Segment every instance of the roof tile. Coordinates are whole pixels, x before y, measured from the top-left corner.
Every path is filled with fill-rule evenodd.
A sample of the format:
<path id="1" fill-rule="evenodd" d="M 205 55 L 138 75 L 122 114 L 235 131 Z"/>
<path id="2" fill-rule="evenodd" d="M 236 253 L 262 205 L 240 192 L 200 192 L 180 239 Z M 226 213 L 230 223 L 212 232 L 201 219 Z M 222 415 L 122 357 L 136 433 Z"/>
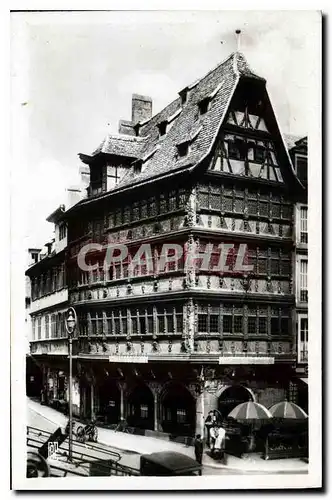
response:
<path id="1" fill-rule="evenodd" d="M 104 153 L 120 155 L 142 159 L 146 157 L 159 146 L 148 163 L 145 169 L 138 173 L 134 173 L 134 167 L 125 175 L 113 190 L 118 190 L 160 175 L 167 174 L 175 170 L 197 164 L 208 154 L 218 132 L 231 98 L 241 75 L 248 76 L 266 81 L 252 73 L 243 55 L 239 53 L 234 53 L 187 89 L 190 89 L 186 103 L 182 104 L 180 96 L 175 100 L 145 123 L 139 125 L 139 137 L 123 136 L 108 136 L 93 154 Z M 185 157 L 178 157 L 177 143 L 185 142 L 188 138 L 192 141 L 189 154 Z M 164 121 L 169 121 L 170 117 L 174 118 L 168 132 L 160 138 L 158 124 Z M 203 115 L 199 115 L 198 103 L 203 99 L 208 97 L 211 101 L 208 111 Z"/>

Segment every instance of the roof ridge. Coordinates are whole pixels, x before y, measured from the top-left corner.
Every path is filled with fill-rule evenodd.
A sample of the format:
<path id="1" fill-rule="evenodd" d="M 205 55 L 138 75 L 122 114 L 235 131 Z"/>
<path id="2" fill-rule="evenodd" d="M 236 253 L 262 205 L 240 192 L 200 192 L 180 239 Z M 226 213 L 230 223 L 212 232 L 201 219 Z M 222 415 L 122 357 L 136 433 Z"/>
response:
<path id="1" fill-rule="evenodd" d="M 190 89 L 197 85 L 205 78 L 211 73 L 224 64 L 233 56 L 235 55 L 235 51 L 229 55 L 221 62 L 219 62 L 216 66 L 211 69 L 203 76 L 197 79 L 192 83 L 184 87 L 183 87 L 182 91 L 183 90 L 187 88 Z M 150 118 L 150 119 L 146 120 L 143 122 L 139 122 L 138 125 L 145 125 L 160 114 L 168 107 L 169 107 L 179 99 L 179 97 L 178 97 L 173 100 L 161 110 Z M 143 137 L 145 136 L 140 136 Z"/>
<path id="2" fill-rule="evenodd" d="M 187 88 L 191 89 L 192 87 L 197 85 L 199 83 L 205 78 L 217 69 L 228 61 L 235 53 L 236 52 L 234 52 L 229 55 L 222 61 L 220 62 L 211 69 L 204 75 L 196 80 L 191 84 L 184 87 L 183 87 L 182 91 L 183 90 Z"/>

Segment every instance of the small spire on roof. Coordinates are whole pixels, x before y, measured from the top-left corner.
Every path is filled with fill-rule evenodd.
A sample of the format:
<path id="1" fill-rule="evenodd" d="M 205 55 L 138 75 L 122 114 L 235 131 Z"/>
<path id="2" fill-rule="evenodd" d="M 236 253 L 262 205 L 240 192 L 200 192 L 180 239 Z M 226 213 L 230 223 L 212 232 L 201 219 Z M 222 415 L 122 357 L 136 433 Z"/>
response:
<path id="1" fill-rule="evenodd" d="M 237 56 L 240 50 L 240 38 L 241 30 L 238 29 L 234 32 L 236 33 L 237 43 L 237 49 L 233 57 L 233 69 L 234 73 L 238 74 Z"/>
<path id="2" fill-rule="evenodd" d="M 240 52 L 240 48 L 241 36 L 241 30 L 238 29 L 234 32 L 236 33 L 237 45 L 237 52 Z"/>

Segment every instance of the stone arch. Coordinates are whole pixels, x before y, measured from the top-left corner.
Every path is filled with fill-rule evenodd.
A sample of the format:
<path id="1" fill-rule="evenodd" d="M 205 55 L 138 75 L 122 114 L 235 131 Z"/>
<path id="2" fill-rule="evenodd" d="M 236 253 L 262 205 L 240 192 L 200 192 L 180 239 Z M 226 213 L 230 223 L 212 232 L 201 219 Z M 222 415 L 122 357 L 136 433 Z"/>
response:
<path id="1" fill-rule="evenodd" d="M 154 426 L 154 397 L 152 391 L 146 384 L 142 382 L 135 385 L 132 389 L 128 391 L 127 402 L 127 421 L 129 426 L 137 427 L 143 429 L 148 429 L 153 430 Z"/>
<path id="2" fill-rule="evenodd" d="M 190 390 L 182 383 L 175 381 L 170 381 L 165 384 L 162 389 L 160 395 L 160 420 L 161 426 L 164 432 L 180 436 L 192 436 L 195 430 L 196 412 L 196 402 Z"/>
<path id="3" fill-rule="evenodd" d="M 219 389 L 216 394 L 218 403 L 218 410 L 222 417 L 227 417 L 230 412 L 237 406 L 242 403 L 250 401 L 255 401 L 255 396 L 251 389 L 250 389 L 245 386 L 237 384 L 233 384 L 231 385 L 225 386 Z"/>
<path id="4" fill-rule="evenodd" d="M 99 413 L 102 417 L 105 422 L 109 424 L 114 424 L 118 423 L 120 419 L 121 395 L 119 385 L 117 380 L 107 378 L 98 383 L 99 407 Z"/>

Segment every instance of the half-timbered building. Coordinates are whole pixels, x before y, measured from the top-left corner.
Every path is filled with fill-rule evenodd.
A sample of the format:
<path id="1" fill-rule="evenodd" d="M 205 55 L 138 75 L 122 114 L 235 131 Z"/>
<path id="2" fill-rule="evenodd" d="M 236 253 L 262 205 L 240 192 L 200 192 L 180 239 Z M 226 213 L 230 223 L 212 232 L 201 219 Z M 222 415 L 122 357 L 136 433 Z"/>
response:
<path id="1" fill-rule="evenodd" d="M 242 54 L 236 51 L 206 75 L 180 91 L 178 97 L 159 113 L 152 115 L 152 99 L 134 94 L 131 121 L 120 120 L 118 135 L 108 135 L 91 155 L 80 154 L 80 159 L 90 168 L 90 182 L 86 197 L 62 214 L 68 229 L 68 246 L 66 252 L 66 270 L 69 302 L 77 311 L 78 323 L 74 345 L 74 382 L 80 389 L 78 406 L 81 416 L 96 416 L 108 423 L 115 423 L 124 417 L 129 424 L 146 431 L 182 436 L 203 431 L 205 417 L 211 409 L 218 409 L 224 417 L 240 402 L 254 400 L 268 407 L 288 397 L 291 382 L 296 378 L 295 365 L 297 358 L 295 303 L 292 262 L 293 254 L 294 204 L 302 187 L 297 178 L 266 89 L 266 81 L 251 70 Z M 114 259 L 106 267 L 104 258 L 110 245 L 124 245 L 128 251 L 123 258 Z M 85 261 L 94 269 L 84 270 L 78 264 L 78 257 L 87 244 L 100 244 L 85 255 Z M 167 247 L 172 257 L 175 244 L 184 250 L 182 254 L 160 265 L 160 257 Z M 138 263 L 135 257 L 143 244 L 149 249 Z M 220 271 L 220 245 L 228 250 Z M 240 270 L 237 265 L 240 249 L 245 249 Z M 187 255 L 195 253 L 196 258 L 188 262 Z"/>

